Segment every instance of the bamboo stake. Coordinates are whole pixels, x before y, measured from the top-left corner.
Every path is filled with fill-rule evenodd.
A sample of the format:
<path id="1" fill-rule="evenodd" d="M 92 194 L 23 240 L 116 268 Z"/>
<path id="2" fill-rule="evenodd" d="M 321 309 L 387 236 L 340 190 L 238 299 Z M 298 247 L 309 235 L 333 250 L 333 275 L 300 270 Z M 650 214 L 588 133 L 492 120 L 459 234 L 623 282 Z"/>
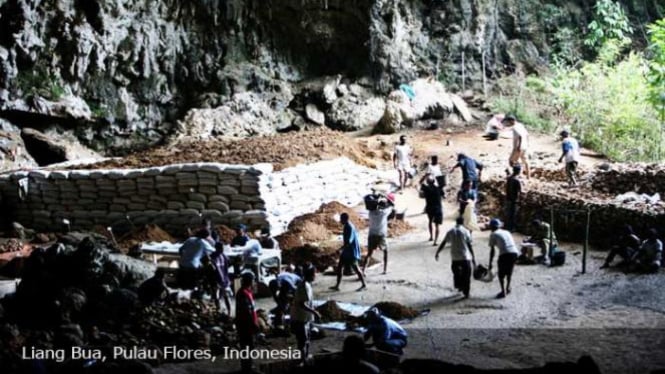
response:
<path id="1" fill-rule="evenodd" d="M 586 264 L 587 260 L 588 244 L 589 235 L 590 221 L 590 215 L 591 213 L 589 207 L 587 210 L 587 219 L 586 223 L 585 240 L 583 253 L 582 268 L 582 274 L 586 274 Z"/>

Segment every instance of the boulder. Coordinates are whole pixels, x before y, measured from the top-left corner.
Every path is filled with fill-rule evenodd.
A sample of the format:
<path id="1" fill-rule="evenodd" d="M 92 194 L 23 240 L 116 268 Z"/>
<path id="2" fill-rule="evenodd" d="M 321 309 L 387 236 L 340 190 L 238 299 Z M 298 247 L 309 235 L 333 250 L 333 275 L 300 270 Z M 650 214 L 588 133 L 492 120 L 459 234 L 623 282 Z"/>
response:
<path id="1" fill-rule="evenodd" d="M 332 106 L 327 112 L 330 127 L 346 131 L 353 131 L 368 127 L 373 127 L 377 125 L 382 118 L 386 109 L 386 104 L 384 100 L 378 97 L 372 97 L 365 100 L 359 100 L 352 96 L 346 95 L 335 101 Z"/>
<path id="2" fill-rule="evenodd" d="M 314 123 L 320 125 L 325 125 L 325 114 L 319 110 L 315 104 L 310 103 L 306 105 L 305 109 L 305 113 L 307 118 L 308 119 Z"/>

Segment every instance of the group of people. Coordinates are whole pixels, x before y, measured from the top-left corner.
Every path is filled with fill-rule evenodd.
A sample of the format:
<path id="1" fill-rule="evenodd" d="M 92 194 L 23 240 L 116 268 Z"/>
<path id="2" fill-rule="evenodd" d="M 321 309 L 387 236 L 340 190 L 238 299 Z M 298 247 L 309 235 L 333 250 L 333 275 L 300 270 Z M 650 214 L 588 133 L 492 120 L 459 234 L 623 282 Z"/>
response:
<path id="1" fill-rule="evenodd" d="M 617 255 L 623 260 L 618 266 L 622 267 L 630 271 L 634 271 L 650 273 L 657 272 L 663 263 L 662 262 L 663 245 L 656 228 L 652 228 L 647 231 L 646 239 L 642 241 L 635 233 L 631 225 L 625 225 L 620 234 L 616 240 L 616 244 L 612 246 L 601 269 L 610 267 Z"/>

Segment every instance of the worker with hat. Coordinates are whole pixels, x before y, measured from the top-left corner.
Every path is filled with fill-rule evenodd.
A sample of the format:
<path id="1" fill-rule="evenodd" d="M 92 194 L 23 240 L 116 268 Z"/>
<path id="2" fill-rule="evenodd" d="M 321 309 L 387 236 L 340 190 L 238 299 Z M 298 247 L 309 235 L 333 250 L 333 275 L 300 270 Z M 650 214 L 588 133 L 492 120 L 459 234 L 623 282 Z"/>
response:
<path id="1" fill-rule="evenodd" d="M 576 176 L 576 172 L 580 157 L 580 149 L 578 141 L 570 135 L 568 131 L 564 130 L 560 134 L 562 141 L 562 153 L 558 161 L 561 162 L 565 159 L 566 166 L 565 168 L 568 179 L 569 186 L 572 187 L 577 185 Z"/>
<path id="2" fill-rule="evenodd" d="M 513 145 L 511 154 L 509 159 L 509 163 L 511 167 L 521 161 L 522 165 L 524 166 L 527 179 L 530 179 L 530 169 L 528 161 L 528 147 L 529 135 L 527 129 L 522 123 L 518 122 L 515 116 L 509 113 L 502 121 L 502 124 L 507 127 L 511 127 L 513 136 Z"/>
<path id="3" fill-rule="evenodd" d="M 241 287 L 236 294 L 236 315 L 235 322 L 238 339 L 238 343 L 241 349 L 247 348 L 251 351 L 254 347 L 255 341 L 255 336 L 259 331 L 258 317 L 254 300 L 253 289 L 255 278 L 253 271 L 245 270 L 240 274 L 241 282 Z M 251 354 L 247 359 L 241 360 L 241 367 L 242 371 L 247 373 L 252 371 Z"/>
<path id="4" fill-rule="evenodd" d="M 516 246 L 513 238 L 510 232 L 501 228 L 503 224 L 498 218 L 493 218 L 489 224 L 491 232 L 489 240 L 490 251 L 489 266 L 489 270 L 491 271 L 495 254 L 495 247 L 498 247 L 499 254 L 498 259 L 498 275 L 501 288 L 501 292 L 497 296 L 497 298 L 505 298 L 511 291 L 511 280 L 514 266 L 519 254 L 519 251 Z"/>
<path id="5" fill-rule="evenodd" d="M 383 274 L 386 274 L 388 262 L 388 246 L 387 242 L 388 226 L 388 218 L 393 211 L 395 199 L 394 194 L 390 193 L 386 195 L 381 194 L 377 199 L 377 204 L 376 208 L 369 211 L 368 253 L 361 270 L 365 273 L 367 265 L 375 250 L 378 249 L 383 252 Z"/>
<path id="6" fill-rule="evenodd" d="M 366 312 L 366 318 L 368 322 L 367 330 L 364 335 L 364 340 L 366 341 L 372 338 L 374 346 L 379 350 L 401 355 L 407 344 L 407 332 L 395 321 L 387 317 L 383 316 L 377 308 L 373 307 Z"/>

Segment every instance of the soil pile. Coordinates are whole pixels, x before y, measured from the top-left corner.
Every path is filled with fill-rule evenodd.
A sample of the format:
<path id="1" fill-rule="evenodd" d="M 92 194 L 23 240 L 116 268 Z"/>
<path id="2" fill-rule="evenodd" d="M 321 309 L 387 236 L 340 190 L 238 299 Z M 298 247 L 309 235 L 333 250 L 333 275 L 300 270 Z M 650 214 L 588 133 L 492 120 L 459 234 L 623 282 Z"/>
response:
<path id="1" fill-rule="evenodd" d="M 345 311 L 339 307 L 336 301 L 330 300 L 316 308 L 317 312 L 319 312 L 321 316 L 321 322 L 326 323 L 331 322 L 335 322 L 346 321 L 350 314 L 349 312 Z"/>
<path id="2" fill-rule="evenodd" d="M 224 243 L 231 243 L 232 239 L 236 236 L 235 230 L 225 225 L 218 225 L 220 226 L 216 226 L 216 228 L 220 237 L 220 240 Z"/>
<path id="3" fill-rule="evenodd" d="M 148 224 L 122 236 L 118 241 L 118 246 L 122 249 L 127 250 L 137 245 L 139 245 L 145 242 L 162 242 L 164 241 L 173 243 L 178 241 L 158 226 L 153 224 Z"/>
<path id="4" fill-rule="evenodd" d="M 388 223 L 388 237 L 398 237 L 414 229 L 414 227 L 407 222 L 403 220 L 390 220 Z"/>
<path id="5" fill-rule="evenodd" d="M 359 164 L 370 167 L 376 167 L 368 155 L 369 150 L 342 133 L 326 129 L 237 139 L 223 138 L 206 141 L 183 141 L 163 147 L 137 153 L 122 159 L 109 160 L 94 164 L 74 167 L 88 169 L 135 168 L 144 168 L 181 163 L 210 162 L 238 164 L 273 163 L 275 170 L 279 170 L 302 163 L 309 163 L 345 156 Z"/>
<path id="6" fill-rule="evenodd" d="M 420 312 L 414 309 L 395 302 L 387 301 L 376 303 L 373 307 L 377 308 L 381 313 L 384 316 L 397 321 L 407 319 L 411 319 L 416 317 L 420 315 Z"/>
<path id="7" fill-rule="evenodd" d="M 308 244 L 282 251 L 282 257 L 283 263 L 300 264 L 311 263 L 320 272 L 324 272 L 329 266 L 334 266 L 338 263 L 339 255 L 337 251 L 340 245 L 339 242 L 337 248 L 333 247 L 331 242 L 331 244 L 324 247 Z"/>

